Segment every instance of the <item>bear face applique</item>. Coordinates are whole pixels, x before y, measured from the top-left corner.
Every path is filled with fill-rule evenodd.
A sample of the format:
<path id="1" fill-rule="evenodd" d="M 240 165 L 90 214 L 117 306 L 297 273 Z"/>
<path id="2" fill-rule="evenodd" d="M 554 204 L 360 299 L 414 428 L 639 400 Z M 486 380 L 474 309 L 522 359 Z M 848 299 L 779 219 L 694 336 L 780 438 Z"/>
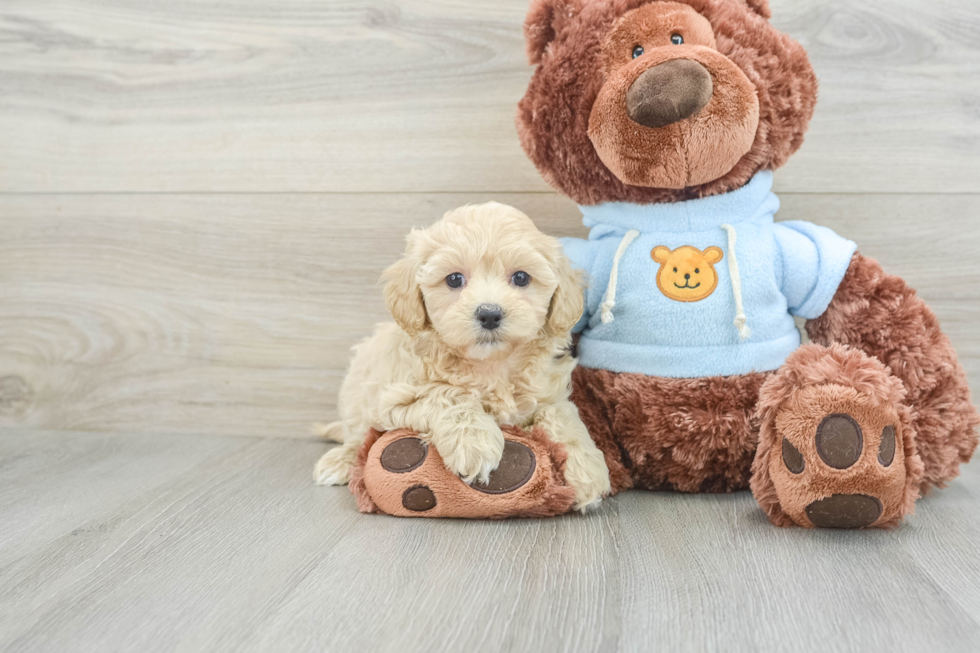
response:
<path id="1" fill-rule="evenodd" d="M 682 302 L 697 302 L 709 297 L 718 286 L 718 275 L 713 266 L 723 260 L 724 254 L 720 248 L 712 246 L 702 251 L 694 246 L 683 246 L 673 250 L 663 246 L 658 246 L 651 251 L 651 258 L 661 265 L 656 277 L 658 289 L 669 299 Z"/>

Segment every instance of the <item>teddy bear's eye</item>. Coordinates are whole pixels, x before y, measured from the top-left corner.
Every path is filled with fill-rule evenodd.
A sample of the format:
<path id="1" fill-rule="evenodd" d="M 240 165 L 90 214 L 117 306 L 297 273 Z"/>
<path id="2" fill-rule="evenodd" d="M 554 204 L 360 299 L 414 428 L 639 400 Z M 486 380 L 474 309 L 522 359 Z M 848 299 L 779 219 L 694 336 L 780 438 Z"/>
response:
<path id="1" fill-rule="evenodd" d="M 695 274 L 699 274 L 700 272 L 700 271 L 697 267 L 695 270 Z"/>
<path id="2" fill-rule="evenodd" d="M 454 289 L 459 288 L 463 286 L 465 282 L 465 277 L 460 273 L 452 273 L 446 277 L 446 282 L 449 287 Z"/>
<path id="3" fill-rule="evenodd" d="M 531 282 L 531 277 L 526 272 L 520 271 L 515 273 L 512 277 L 512 281 L 516 286 L 523 287 L 527 286 Z"/>
<path id="4" fill-rule="evenodd" d="M 677 273 L 678 272 L 678 268 L 674 267 L 673 270 L 674 273 Z"/>
<path id="5" fill-rule="evenodd" d="M 632 58 L 635 59 L 643 55 L 645 51 L 641 45 L 636 45 L 632 52 Z"/>
<path id="6" fill-rule="evenodd" d="M 680 45 L 684 43 L 684 41 L 683 37 L 679 34 L 673 34 L 671 37 L 671 43 L 674 45 Z"/>

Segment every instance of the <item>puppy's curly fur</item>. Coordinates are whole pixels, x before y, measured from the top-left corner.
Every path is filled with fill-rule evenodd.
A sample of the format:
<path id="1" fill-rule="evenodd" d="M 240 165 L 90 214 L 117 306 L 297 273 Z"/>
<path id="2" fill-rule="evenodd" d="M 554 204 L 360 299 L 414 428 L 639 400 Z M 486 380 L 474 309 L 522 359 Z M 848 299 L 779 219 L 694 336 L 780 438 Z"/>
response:
<path id="1" fill-rule="evenodd" d="M 326 429 L 342 437 L 343 445 L 326 453 L 317 464 L 314 476 L 319 484 L 345 484 L 365 435 L 372 428 L 382 431 L 405 427 L 417 431 L 437 449 L 450 471 L 468 481 L 483 480 L 498 466 L 505 445 L 500 426 L 541 427 L 566 448 L 565 481 L 576 490 L 576 508 L 583 509 L 598 502 L 610 489 L 608 472 L 601 452 L 596 448 L 569 397 L 574 360 L 569 353 L 570 331 L 583 311 L 582 280 L 565 257 L 558 241 L 539 232 L 529 218 L 512 207 L 491 203 L 457 209 L 430 227 L 411 231 L 404 257 L 383 274 L 385 301 L 397 324 L 379 324 L 374 335 L 354 348 L 354 357 L 338 397 L 341 422 Z M 490 304 L 503 310 L 498 329 L 482 328 L 477 310 Z M 517 271 L 530 275 L 530 282 L 521 287 L 513 280 Z M 449 287 L 447 276 L 462 274 L 462 287 Z"/>

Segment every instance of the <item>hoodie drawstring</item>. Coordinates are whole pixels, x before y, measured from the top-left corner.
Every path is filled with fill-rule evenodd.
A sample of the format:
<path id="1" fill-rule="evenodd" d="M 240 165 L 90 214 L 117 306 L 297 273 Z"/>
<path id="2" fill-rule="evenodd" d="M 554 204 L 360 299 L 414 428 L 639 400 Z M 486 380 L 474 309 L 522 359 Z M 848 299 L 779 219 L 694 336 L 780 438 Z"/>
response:
<path id="1" fill-rule="evenodd" d="M 723 224 L 719 226 L 727 232 L 729 256 L 728 261 L 729 270 L 736 309 L 736 316 L 734 320 L 734 324 L 737 328 L 740 336 L 743 341 L 747 339 L 751 336 L 751 330 L 748 326 L 747 319 L 744 309 L 740 276 L 735 250 L 736 240 L 736 230 L 731 224 Z"/>
<path id="2" fill-rule="evenodd" d="M 728 264 L 733 295 L 736 307 L 736 315 L 733 323 L 738 330 L 740 337 L 743 341 L 751 337 L 751 330 L 748 325 L 744 307 L 741 282 L 735 247 L 736 249 L 737 236 L 735 228 L 729 224 L 723 224 L 719 226 L 728 234 Z M 616 250 L 604 300 L 601 306 L 601 322 L 608 325 L 614 321 L 613 308 L 614 310 L 618 281 L 618 271 L 621 260 L 629 246 L 641 233 L 636 230 L 628 230 Z"/>
<path id="3" fill-rule="evenodd" d="M 641 233 L 636 230 L 629 230 L 625 234 L 618 247 L 614 257 L 613 264 L 604 300 L 601 306 L 601 322 L 604 324 L 610 324 L 614 319 L 612 311 L 615 306 L 615 301 L 618 279 L 618 270 L 620 262 L 628 247 Z"/>

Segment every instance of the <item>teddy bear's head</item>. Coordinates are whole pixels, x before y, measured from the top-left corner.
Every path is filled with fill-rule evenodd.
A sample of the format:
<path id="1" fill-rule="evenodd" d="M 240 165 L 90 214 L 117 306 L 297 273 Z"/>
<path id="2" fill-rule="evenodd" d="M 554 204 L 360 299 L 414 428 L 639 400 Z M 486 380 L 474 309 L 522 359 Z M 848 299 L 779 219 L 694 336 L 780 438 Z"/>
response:
<path id="1" fill-rule="evenodd" d="M 518 128 L 525 151 L 550 183 L 579 203 L 589 205 L 610 201 L 669 202 L 724 193 L 745 185 L 757 171 L 780 167 L 801 144 L 816 102 L 817 82 L 803 47 L 770 25 L 768 0 L 533 0 L 524 28 L 531 62 L 539 65 L 518 110 Z"/>

